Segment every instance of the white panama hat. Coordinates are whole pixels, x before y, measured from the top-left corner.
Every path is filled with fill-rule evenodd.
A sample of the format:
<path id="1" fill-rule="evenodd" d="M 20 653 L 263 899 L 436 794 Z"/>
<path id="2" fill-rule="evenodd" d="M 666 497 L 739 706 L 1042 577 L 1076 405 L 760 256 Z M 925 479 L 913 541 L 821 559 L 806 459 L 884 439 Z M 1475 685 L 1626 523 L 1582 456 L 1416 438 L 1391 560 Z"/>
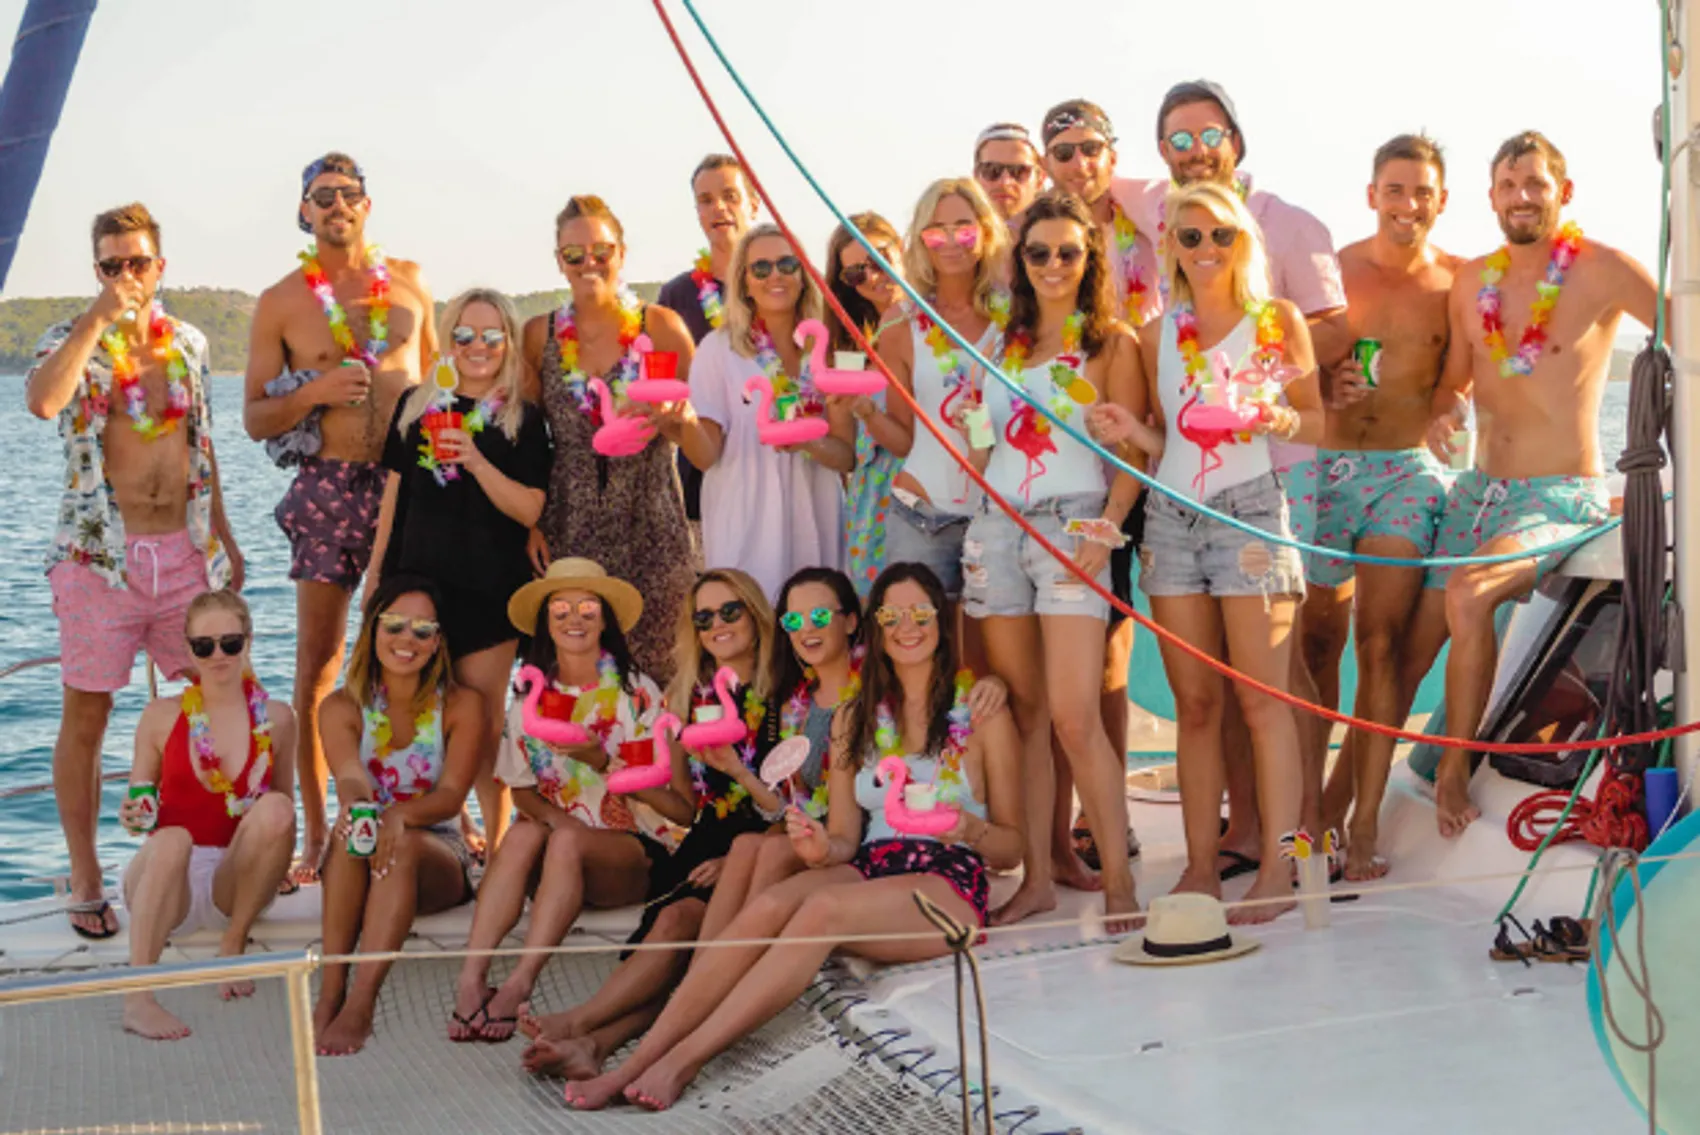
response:
<path id="1" fill-rule="evenodd" d="M 1230 959 L 1257 949 L 1260 943 L 1250 938 L 1235 940 L 1230 933 L 1221 901 L 1209 894 L 1181 893 L 1158 897 L 1150 904 L 1144 933 L 1124 941 L 1113 953 L 1114 960 L 1128 964 L 1157 966 L 1196 964 Z"/>

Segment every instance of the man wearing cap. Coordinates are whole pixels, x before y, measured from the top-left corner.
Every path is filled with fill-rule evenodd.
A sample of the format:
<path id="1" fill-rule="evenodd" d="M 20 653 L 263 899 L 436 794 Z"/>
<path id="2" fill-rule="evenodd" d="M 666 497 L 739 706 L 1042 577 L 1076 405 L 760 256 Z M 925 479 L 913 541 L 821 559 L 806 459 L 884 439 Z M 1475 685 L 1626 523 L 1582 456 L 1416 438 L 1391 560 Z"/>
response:
<path id="1" fill-rule="evenodd" d="M 1019 227 L 1021 216 L 1040 191 L 1044 178 L 1039 152 L 1025 127 L 1015 123 L 1001 122 L 988 127 L 980 133 L 975 144 L 973 168 L 974 176 L 998 212 L 1014 230 Z"/>
<path id="2" fill-rule="evenodd" d="M 352 157 L 332 152 L 308 165 L 302 175 L 297 224 L 315 239 L 300 256 L 302 265 L 261 294 L 254 313 L 245 383 L 245 426 L 280 466 L 296 468 L 295 478 L 275 513 L 292 547 L 290 578 L 296 582 L 297 634 L 294 706 L 298 720 L 297 753 L 306 823 L 303 862 L 292 878 L 312 879 L 325 839 L 325 767 L 317 725 L 317 705 L 333 686 L 341 661 L 350 594 L 367 570 L 384 483 L 384 469 L 377 463 L 395 405 L 407 387 L 417 382 L 436 351 L 432 300 L 416 263 L 386 258 L 363 238 L 371 203 L 362 171 Z"/>

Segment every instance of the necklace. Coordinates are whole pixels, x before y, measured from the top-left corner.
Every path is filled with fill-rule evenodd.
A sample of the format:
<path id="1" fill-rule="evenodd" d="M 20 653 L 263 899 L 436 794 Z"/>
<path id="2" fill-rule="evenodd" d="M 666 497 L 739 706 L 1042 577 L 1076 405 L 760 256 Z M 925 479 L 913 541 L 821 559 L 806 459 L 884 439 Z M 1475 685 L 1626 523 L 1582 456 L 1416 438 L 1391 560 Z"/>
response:
<path id="1" fill-rule="evenodd" d="M 226 814 L 231 817 L 240 817 L 272 787 L 271 737 L 266 693 L 252 673 L 243 677 L 243 687 L 255 749 L 254 771 L 247 774 L 248 789 L 239 796 L 235 785 L 223 773 L 221 760 L 217 753 L 199 679 L 192 680 L 180 697 L 181 711 L 188 721 L 190 746 L 194 759 L 197 776 L 212 792 L 224 795 Z"/>
<path id="2" fill-rule="evenodd" d="M 940 754 L 934 784 L 939 790 L 937 800 L 941 803 L 963 799 L 968 788 L 960 771 L 971 733 L 971 713 L 966 703 L 974 682 L 973 672 L 965 668 L 957 672 L 954 682 L 955 694 L 952 706 L 948 713 L 946 741 Z M 894 757 L 907 760 L 901 732 L 889 703 L 881 702 L 876 711 L 875 743 L 882 757 Z"/>
<path id="3" fill-rule="evenodd" d="M 1536 295 L 1531 305 L 1529 322 L 1521 334 L 1516 352 L 1509 351 L 1505 340 L 1501 293 L 1498 286 L 1510 267 L 1509 246 L 1503 246 L 1485 260 L 1482 275 L 1482 287 L 1478 293 L 1477 308 L 1482 320 L 1485 342 L 1502 377 L 1531 374 L 1546 345 L 1546 331 L 1569 270 L 1582 246 L 1582 230 L 1573 222 L 1564 225 L 1555 236 L 1549 261 L 1542 280 L 1535 284 Z"/>
<path id="4" fill-rule="evenodd" d="M 1069 421 L 1078 406 L 1091 405 L 1097 398 L 1096 390 L 1083 375 L 1084 359 L 1080 352 L 1083 313 L 1076 311 L 1065 320 L 1061 334 L 1061 348 L 1046 371 L 1050 389 L 1045 399 L 1048 409 L 1061 421 Z M 1029 500 L 1031 483 L 1045 473 L 1044 455 L 1058 452 L 1052 436 L 1052 422 L 1040 414 L 1031 402 L 1022 401 L 1005 428 L 1005 439 L 1027 459 L 1026 474 L 1020 486 L 1022 495 Z M 1007 335 L 1003 352 L 1003 368 L 1010 373 L 1021 373 L 1032 348 L 1032 332 L 1024 329 Z"/>
<path id="5" fill-rule="evenodd" d="M 155 356 L 164 359 L 167 382 L 166 405 L 160 419 L 155 419 L 147 412 L 146 393 L 140 380 L 139 367 L 131 353 L 127 337 L 116 327 L 103 334 L 101 342 L 110 359 L 112 379 L 123 399 L 133 429 L 150 441 L 169 433 L 188 412 L 190 405 L 189 372 L 181 350 L 176 344 L 175 321 L 166 315 L 162 305 L 156 301 L 151 309 L 149 331 Z"/>
<path id="6" fill-rule="evenodd" d="M 810 416 L 817 416 L 824 412 L 824 402 L 813 384 L 810 359 L 806 356 L 802 357 L 800 382 L 794 381 L 787 375 L 773 339 L 759 315 L 752 323 L 751 333 L 756 351 L 755 360 L 770 383 L 773 393 L 773 416 L 775 421 L 788 421 Z"/>
<path id="7" fill-rule="evenodd" d="M 698 300 L 705 320 L 712 329 L 719 329 L 724 321 L 724 311 L 721 299 L 721 289 L 712 271 L 710 251 L 706 248 L 699 251 L 690 276 L 698 291 Z"/>
<path id="8" fill-rule="evenodd" d="M 363 709 L 364 726 L 373 743 L 373 756 L 366 761 L 367 770 L 381 804 L 385 805 L 413 798 L 431 790 L 440 769 L 440 751 L 436 760 L 426 753 L 433 745 L 440 749 L 440 716 L 444 693 L 440 688 L 427 706 L 415 716 L 413 740 L 400 754 L 394 752 L 392 728 L 387 709 L 387 693 L 380 684 L 375 690 L 373 704 Z M 404 770 L 411 776 L 408 783 L 401 781 Z"/>
<path id="9" fill-rule="evenodd" d="M 719 775 L 730 784 L 724 792 L 716 794 L 712 791 L 708 775 L 711 770 L 693 755 L 690 759 L 690 768 L 694 787 L 699 801 L 699 812 L 712 808 L 717 818 L 724 818 L 739 806 L 750 795 L 745 787 L 724 774 Z M 766 715 L 766 705 L 752 683 L 743 689 L 741 714 L 747 730 L 747 739 L 736 747 L 744 767 L 754 770 L 756 739 Z M 694 700 L 697 705 L 717 705 L 713 686 L 698 686 Z"/>
<path id="10" fill-rule="evenodd" d="M 783 741 L 802 733 L 813 706 L 813 693 L 819 682 L 813 670 L 808 668 L 805 677 L 781 709 L 779 739 Z M 861 688 L 860 671 L 866 648 L 858 646 L 851 650 L 849 674 L 833 705 L 834 710 L 850 703 L 859 695 Z M 828 786 L 824 775 L 811 795 L 801 806 L 806 813 L 817 819 L 826 816 L 828 797 Z"/>
<path id="11" fill-rule="evenodd" d="M 1125 292 L 1124 309 L 1127 320 L 1136 327 L 1142 323 L 1145 299 L 1149 289 L 1135 253 L 1139 235 L 1135 224 L 1118 203 L 1112 200 L 1112 231 Z"/>
<path id="12" fill-rule="evenodd" d="M 358 346 L 348 325 L 346 314 L 319 262 L 315 243 L 298 255 L 307 285 L 319 301 L 328 321 L 333 338 L 346 357 L 358 359 L 373 369 L 388 346 L 388 315 L 390 307 L 390 273 L 380 248 L 368 245 L 364 254 L 367 269 L 368 339 L 363 349 Z"/>
<path id="13" fill-rule="evenodd" d="M 555 335 L 559 349 L 560 373 L 579 409 L 598 429 L 603 423 L 601 406 L 589 388 L 587 378 L 579 365 L 579 341 L 574 305 L 570 299 L 557 313 Z M 638 362 L 631 348 L 643 331 L 643 302 L 633 290 L 622 286 L 616 296 L 619 323 L 618 339 L 621 355 L 617 364 L 618 374 L 610 376 L 608 382 L 611 395 L 617 404 L 623 404 L 626 385 L 637 375 Z"/>

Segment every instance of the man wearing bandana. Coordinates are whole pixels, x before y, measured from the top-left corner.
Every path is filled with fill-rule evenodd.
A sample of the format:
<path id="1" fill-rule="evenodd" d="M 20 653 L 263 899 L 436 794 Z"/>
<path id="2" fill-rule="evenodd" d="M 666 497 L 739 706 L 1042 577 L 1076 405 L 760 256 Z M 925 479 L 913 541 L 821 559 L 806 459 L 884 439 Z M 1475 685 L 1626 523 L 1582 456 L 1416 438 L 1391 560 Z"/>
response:
<path id="1" fill-rule="evenodd" d="M 364 225 L 371 206 L 362 169 L 347 155 L 332 152 L 305 167 L 297 223 L 313 239 L 298 266 L 262 294 L 254 312 L 245 384 L 245 427 L 279 464 L 297 472 L 275 515 L 293 549 L 289 577 L 297 583 L 297 647 L 294 704 L 306 831 L 303 860 L 291 877 L 297 882 L 313 879 L 326 839 L 325 766 L 316 723 L 318 702 L 330 691 L 340 669 L 350 596 L 366 572 L 386 478 L 378 461 L 393 410 L 403 392 L 419 380 L 436 351 L 432 298 L 415 263 L 386 258 L 364 239 Z"/>

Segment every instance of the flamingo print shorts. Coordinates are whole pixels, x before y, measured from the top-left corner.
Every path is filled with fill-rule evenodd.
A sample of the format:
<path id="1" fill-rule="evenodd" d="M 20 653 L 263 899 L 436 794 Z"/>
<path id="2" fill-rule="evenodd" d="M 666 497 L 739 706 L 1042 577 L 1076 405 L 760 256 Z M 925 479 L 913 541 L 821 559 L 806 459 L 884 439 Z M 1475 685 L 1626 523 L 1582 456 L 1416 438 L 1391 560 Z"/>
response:
<path id="1" fill-rule="evenodd" d="M 963 847 L 944 844 L 932 839 L 896 838 L 866 842 L 860 847 L 849 864 L 868 880 L 907 874 L 929 874 L 941 877 L 975 912 L 982 927 L 986 923 L 989 901 L 989 884 L 984 861 L 978 853 Z"/>
<path id="2" fill-rule="evenodd" d="M 1317 463 L 1322 472 L 1316 507 L 1317 519 L 1314 544 L 1342 551 L 1352 552 L 1360 540 L 1373 536 L 1399 537 L 1414 545 L 1419 556 L 1428 556 L 1434 547 L 1449 487 L 1447 472 L 1426 448 L 1380 451 L 1319 451 Z M 1336 588 L 1354 576 L 1355 567 L 1350 560 L 1307 554 L 1307 578 L 1319 586 Z"/>
<path id="3" fill-rule="evenodd" d="M 1434 553 L 1441 557 L 1470 556 L 1492 540 L 1515 535 L 1522 547 L 1537 549 L 1607 521 L 1610 515 L 1610 499 L 1604 477 L 1557 476 L 1517 479 L 1494 479 L 1475 469 L 1459 475 L 1448 494 Z M 1559 565 L 1574 548 L 1568 547 L 1536 557 L 1537 577 L 1544 577 Z M 1454 567 L 1429 567 L 1425 577 L 1425 589 L 1443 589 Z"/>
<path id="4" fill-rule="evenodd" d="M 349 590 L 359 584 L 371 556 L 387 473 L 380 464 L 302 457 L 297 474 L 273 515 L 291 544 L 292 554 L 288 578 L 333 584 Z"/>

